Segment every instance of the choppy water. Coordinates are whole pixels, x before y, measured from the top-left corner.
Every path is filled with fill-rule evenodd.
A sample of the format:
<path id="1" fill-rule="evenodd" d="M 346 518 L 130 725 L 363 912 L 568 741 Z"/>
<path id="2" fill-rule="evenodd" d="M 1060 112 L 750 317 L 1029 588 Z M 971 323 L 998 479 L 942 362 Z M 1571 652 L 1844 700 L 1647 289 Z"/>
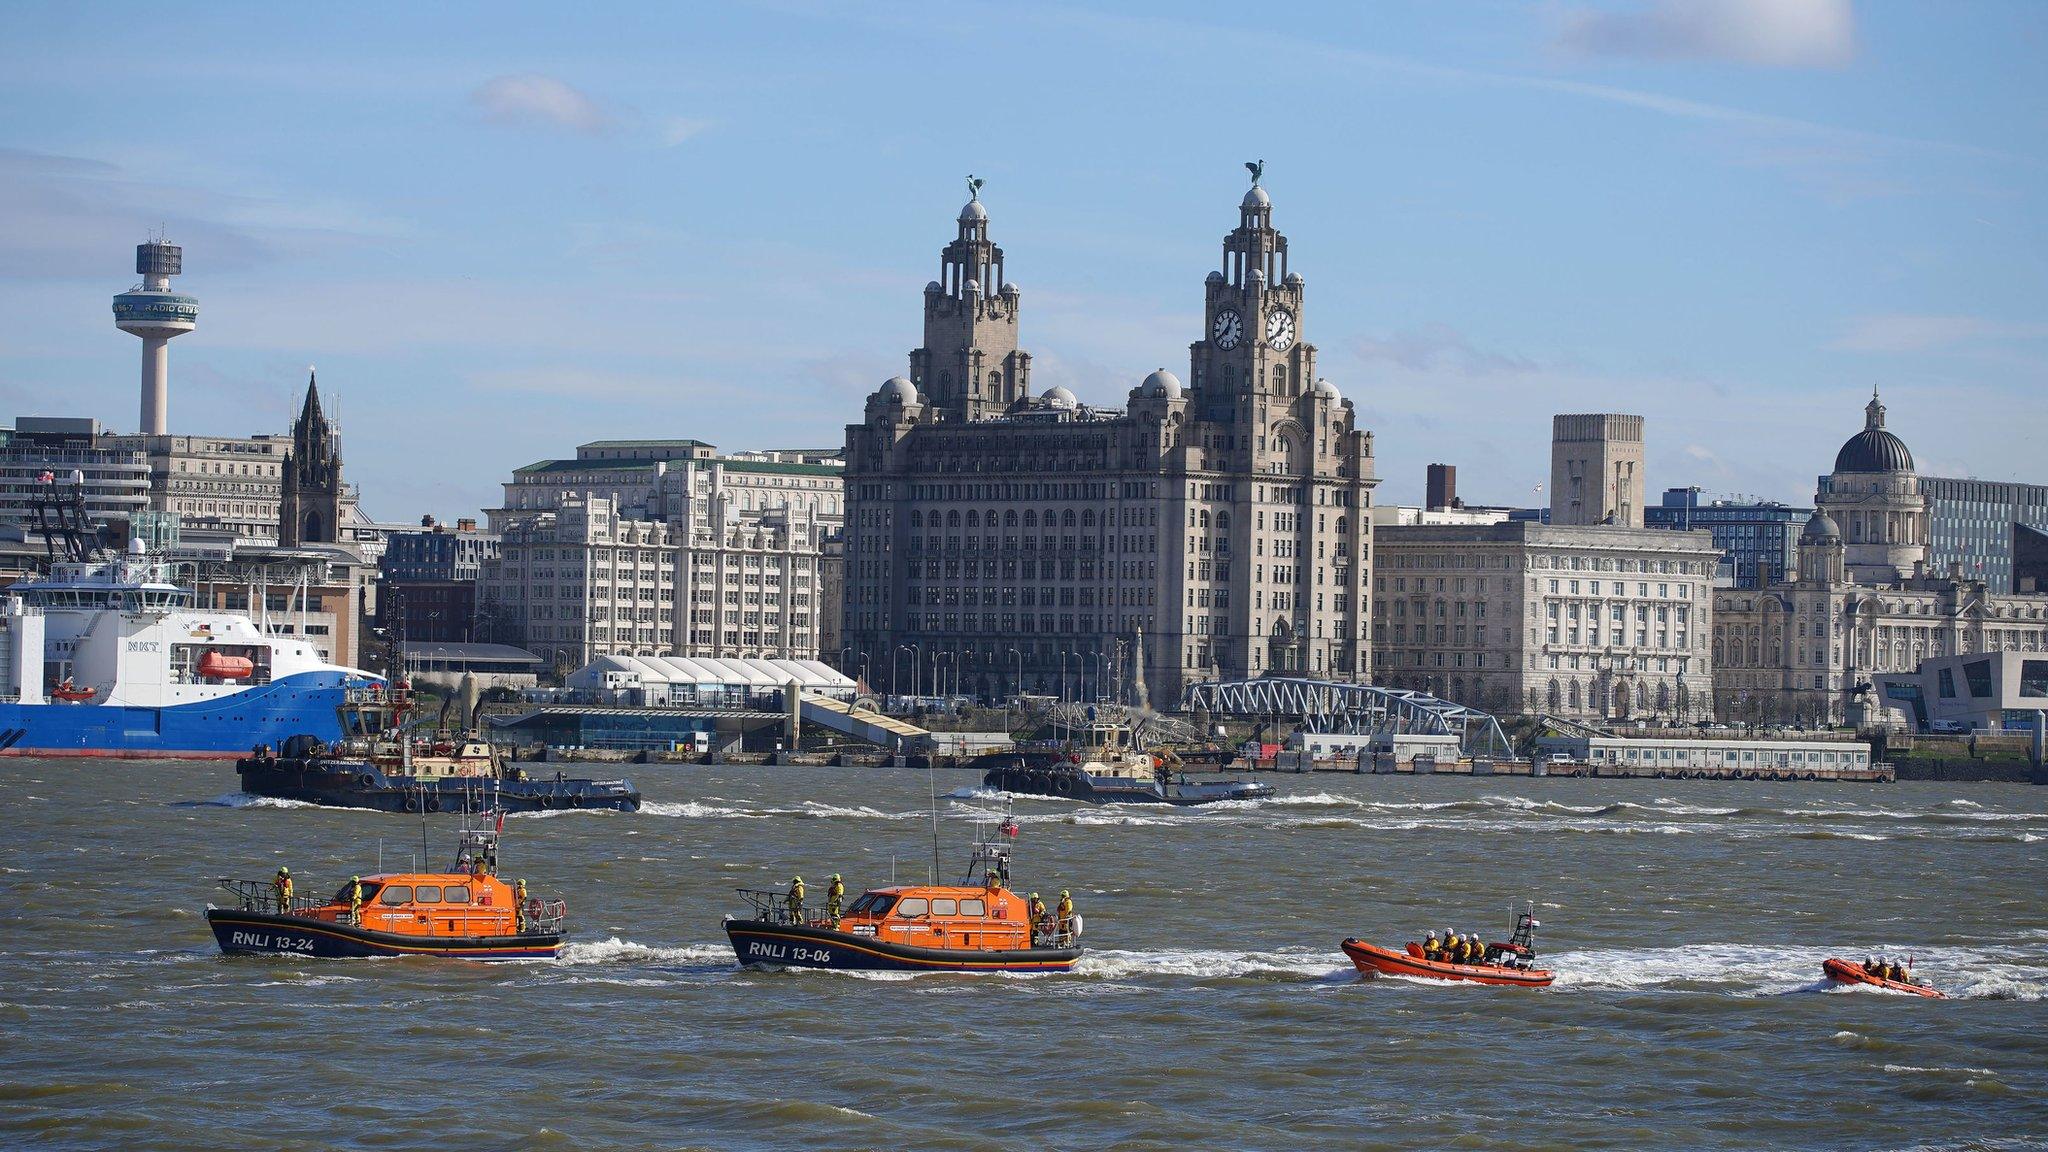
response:
<path id="1" fill-rule="evenodd" d="M 1075 891 L 1093 952 L 1070 976 L 894 977 L 734 971 L 718 924 L 734 889 L 844 872 L 851 888 L 921 873 L 930 851 L 924 775 L 900 771 L 636 767 L 646 811 L 513 819 L 504 866 L 569 899 L 576 942 L 561 963 L 221 959 L 199 916 L 217 876 L 264 877 L 285 861 L 313 893 L 384 860 L 399 867 L 420 850 L 416 819 L 244 799 L 225 766 L 0 762 L 9 825 L 0 841 L 0 1146 L 44 1148 L 1374 1148 L 2048 1148 L 2048 791 L 2014 786 L 1860 786 L 1288 776 L 1277 799 L 1200 811 L 1098 809 L 1022 799 L 1018 875 L 1026 888 Z M 1539 901 L 1545 959 L 1561 976 L 1547 992 L 1358 980 L 1335 947 L 1348 934 L 1395 944 L 1434 924 L 1504 932 L 1509 900 Z M 1910 952 L 1953 1001 L 1822 988 L 1822 957 Z M 967 826 L 946 826 L 947 868 L 959 863 Z M 445 857 L 452 823 L 437 822 L 431 849 Z M 941 774 L 939 789 L 967 792 L 968 776 Z"/>

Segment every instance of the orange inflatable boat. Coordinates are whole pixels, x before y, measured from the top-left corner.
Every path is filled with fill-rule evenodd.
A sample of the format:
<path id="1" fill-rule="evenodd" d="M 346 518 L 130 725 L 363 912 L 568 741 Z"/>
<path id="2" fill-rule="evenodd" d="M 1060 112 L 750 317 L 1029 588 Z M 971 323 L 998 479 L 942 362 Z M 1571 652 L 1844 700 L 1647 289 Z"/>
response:
<path id="1" fill-rule="evenodd" d="M 1835 958 L 1829 958 L 1823 962 L 1823 974 L 1832 981 L 1844 984 L 1865 984 L 1930 998 L 1946 998 L 1946 994 L 1925 984 L 1890 979 L 1866 971 L 1861 963 Z"/>
<path id="2" fill-rule="evenodd" d="M 1353 939 L 1343 941 L 1341 947 L 1363 976 L 1372 977 L 1387 975 L 1526 987 L 1547 987 L 1555 980 L 1555 973 L 1536 967 L 1532 933 L 1538 925 L 1532 908 L 1516 918 L 1515 930 L 1509 943 L 1488 943 L 1481 958 L 1462 963 L 1430 958 L 1422 945 L 1411 941 L 1400 951 Z"/>

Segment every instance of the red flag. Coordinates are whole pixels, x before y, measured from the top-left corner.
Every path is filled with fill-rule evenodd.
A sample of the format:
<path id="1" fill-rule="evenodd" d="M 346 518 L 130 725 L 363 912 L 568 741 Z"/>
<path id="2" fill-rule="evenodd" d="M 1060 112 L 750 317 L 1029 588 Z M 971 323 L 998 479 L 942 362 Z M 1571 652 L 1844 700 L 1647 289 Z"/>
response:
<path id="1" fill-rule="evenodd" d="M 505 817 L 505 810 L 500 808 L 497 813 L 495 825 L 495 832 L 501 835 Z"/>

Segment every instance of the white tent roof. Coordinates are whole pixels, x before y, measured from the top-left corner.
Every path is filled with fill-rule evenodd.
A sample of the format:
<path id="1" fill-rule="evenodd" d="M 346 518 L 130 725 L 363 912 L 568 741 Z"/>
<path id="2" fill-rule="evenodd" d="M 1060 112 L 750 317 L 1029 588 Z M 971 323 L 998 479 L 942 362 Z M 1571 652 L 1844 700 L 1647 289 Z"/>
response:
<path id="1" fill-rule="evenodd" d="M 673 655 L 653 656 L 606 655 L 568 676 L 569 685 L 580 688 L 601 686 L 606 672 L 628 672 L 637 674 L 643 686 L 690 684 L 702 687 L 782 688 L 793 680 L 811 691 L 848 691 L 857 687 L 854 680 L 816 660 L 690 657 Z"/>

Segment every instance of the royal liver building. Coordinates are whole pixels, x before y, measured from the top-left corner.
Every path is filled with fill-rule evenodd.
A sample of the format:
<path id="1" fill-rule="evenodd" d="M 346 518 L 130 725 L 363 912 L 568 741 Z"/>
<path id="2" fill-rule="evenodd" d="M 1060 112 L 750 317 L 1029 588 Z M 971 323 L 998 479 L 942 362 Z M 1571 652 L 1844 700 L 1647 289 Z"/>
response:
<path id="1" fill-rule="evenodd" d="M 1369 670 L 1372 442 L 1334 386 L 1316 376 L 1316 348 L 1307 341 L 1305 280 L 1289 268 L 1287 239 L 1273 228 L 1271 200 L 1255 179 L 1204 289 L 1203 338 L 1192 344 L 1187 385 L 1163 368 L 1144 378 L 1121 409 L 1083 405 L 1065 388 L 1029 391 L 1031 358 L 1018 344 L 1020 300 L 977 194 L 959 213 L 957 237 L 941 251 L 941 275 L 923 290 L 925 344 L 910 355 L 910 376 L 889 379 L 868 399 L 864 422 L 848 426 L 844 661 L 883 690 L 1000 693 L 1024 689 L 1173 703 L 1188 682 L 1276 673 L 1365 680 Z"/>

